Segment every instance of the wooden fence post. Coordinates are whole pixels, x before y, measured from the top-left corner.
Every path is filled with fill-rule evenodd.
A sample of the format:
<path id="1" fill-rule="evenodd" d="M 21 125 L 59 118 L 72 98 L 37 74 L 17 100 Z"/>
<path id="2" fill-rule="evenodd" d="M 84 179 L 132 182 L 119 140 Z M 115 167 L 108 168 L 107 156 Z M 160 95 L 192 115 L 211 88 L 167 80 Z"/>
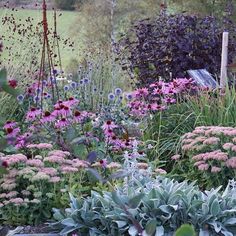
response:
<path id="1" fill-rule="evenodd" d="M 223 88 L 227 85 L 227 71 L 228 55 L 228 39 L 229 33 L 227 32 L 223 32 L 222 49 L 221 64 L 221 68 L 220 83 L 220 87 Z"/>

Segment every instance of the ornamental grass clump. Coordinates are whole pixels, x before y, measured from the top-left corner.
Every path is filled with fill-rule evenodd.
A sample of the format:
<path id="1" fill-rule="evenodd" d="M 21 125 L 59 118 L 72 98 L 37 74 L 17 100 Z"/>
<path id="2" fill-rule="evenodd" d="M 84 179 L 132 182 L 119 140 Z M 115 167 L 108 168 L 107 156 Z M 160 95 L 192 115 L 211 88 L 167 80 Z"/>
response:
<path id="1" fill-rule="evenodd" d="M 189 178 L 189 179 L 198 181 L 202 186 L 209 187 L 222 185 L 226 185 L 229 179 L 235 177 L 236 165 L 236 128 L 232 127 L 210 126 L 203 126 L 199 127 L 196 127 L 194 131 L 186 134 L 182 137 L 181 149 L 183 154 L 182 158 L 178 155 L 173 156 L 172 160 L 176 161 L 176 169 L 181 171 L 186 170 L 185 177 Z"/>

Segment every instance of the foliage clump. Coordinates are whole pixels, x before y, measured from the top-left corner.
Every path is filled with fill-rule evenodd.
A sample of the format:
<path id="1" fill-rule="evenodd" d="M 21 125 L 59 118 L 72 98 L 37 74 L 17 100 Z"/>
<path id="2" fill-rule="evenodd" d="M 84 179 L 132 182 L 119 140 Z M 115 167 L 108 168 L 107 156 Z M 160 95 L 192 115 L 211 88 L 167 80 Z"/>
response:
<path id="1" fill-rule="evenodd" d="M 164 12 L 154 20 L 149 19 L 140 21 L 134 25 L 132 29 L 135 35 L 124 38 L 123 44 L 129 52 L 128 61 L 128 65 L 123 68 L 129 68 L 134 76 L 138 78 L 138 85 L 144 85 L 157 80 L 159 76 L 167 80 L 174 78 L 179 78 L 187 76 L 187 70 L 194 69 L 200 69 L 204 68 L 213 74 L 219 74 L 221 58 L 222 33 L 225 26 L 230 34 L 229 47 L 229 63 L 232 61 L 236 51 L 235 36 L 235 28 L 232 21 L 228 21 L 227 25 L 222 26 L 220 21 L 216 18 L 211 16 L 202 17 L 197 15 L 192 15 L 182 14 L 170 15 Z"/>

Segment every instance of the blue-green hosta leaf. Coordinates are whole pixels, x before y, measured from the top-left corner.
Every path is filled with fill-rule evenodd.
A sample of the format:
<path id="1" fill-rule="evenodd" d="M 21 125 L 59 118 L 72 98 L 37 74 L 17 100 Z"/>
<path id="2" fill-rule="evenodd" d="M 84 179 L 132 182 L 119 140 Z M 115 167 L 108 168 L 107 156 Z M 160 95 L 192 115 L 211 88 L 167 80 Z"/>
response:
<path id="1" fill-rule="evenodd" d="M 152 219 L 148 221 L 146 225 L 145 230 L 148 235 L 153 235 L 154 234 L 156 230 L 157 222 L 155 219 Z"/>
<path id="2" fill-rule="evenodd" d="M 221 211 L 219 201 L 218 203 L 218 199 L 215 199 L 212 203 L 210 207 L 210 213 L 214 216 L 218 215 L 220 212 Z"/>
<path id="3" fill-rule="evenodd" d="M 183 225 L 176 231 L 175 236 L 196 236 L 196 234 L 192 226 L 187 224 Z"/>

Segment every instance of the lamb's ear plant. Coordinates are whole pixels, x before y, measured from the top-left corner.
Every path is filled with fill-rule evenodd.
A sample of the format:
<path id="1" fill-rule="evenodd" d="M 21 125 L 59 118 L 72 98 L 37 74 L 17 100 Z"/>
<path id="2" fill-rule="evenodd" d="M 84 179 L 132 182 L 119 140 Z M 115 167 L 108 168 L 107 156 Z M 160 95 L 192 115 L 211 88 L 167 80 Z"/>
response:
<path id="1" fill-rule="evenodd" d="M 196 230 L 199 235 L 221 235 L 232 236 L 236 234 L 236 186 L 235 181 L 231 181 L 222 194 L 220 188 L 209 191 L 201 192 L 197 186 L 184 182 L 180 183 L 163 177 L 158 177 L 155 179 L 148 178 L 144 183 L 137 181 L 135 186 L 120 188 L 112 192 L 92 192 L 90 197 L 79 200 L 70 195 L 71 201 L 70 209 L 62 210 L 58 210 L 54 209 L 54 217 L 56 221 L 50 225 L 62 230 L 60 234 L 68 234 L 76 231 L 82 235 L 126 235 L 137 236 L 135 235 L 161 236 L 174 235 L 176 230 L 182 225 L 187 223 L 192 225 Z"/>

